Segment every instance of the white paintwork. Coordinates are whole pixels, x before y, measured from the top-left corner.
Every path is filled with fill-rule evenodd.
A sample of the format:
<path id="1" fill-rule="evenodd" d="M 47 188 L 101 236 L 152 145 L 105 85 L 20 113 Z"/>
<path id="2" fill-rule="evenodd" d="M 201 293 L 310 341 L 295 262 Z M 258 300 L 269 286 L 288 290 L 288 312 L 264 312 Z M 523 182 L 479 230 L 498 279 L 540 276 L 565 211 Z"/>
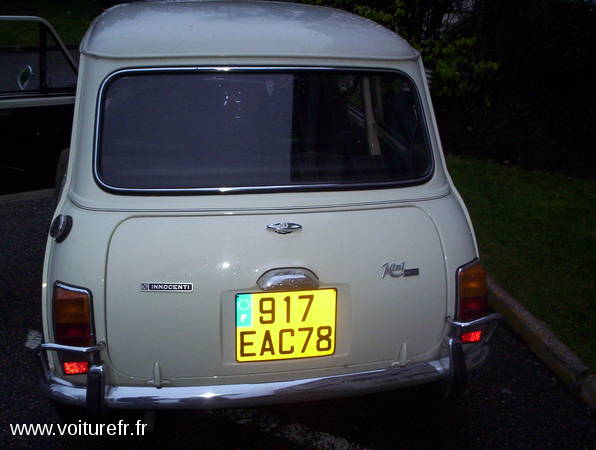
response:
<path id="1" fill-rule="evenodd" d="M 326 57 L 382 59 L 414 58 L 418 53 L 399 36 L 376 23 L 336 9 L 289 3 L 246 1 L 206 1 L 198 5 L 194 2 L 163 3 L 128 3 L 112 8 L 95 20 L 81 44 L 81 53 L 104 58 L 163 58 L 209 56 L 234 56 L 251 58 L 261 56 Z"/>
<path id="2" fill-rule="evenodd" d="M 72 215 L 74 223 L 70 236 L 61 245 L 48 238 L 43 281 L 44 341 L 53 342 L 50 312 L 51 288 L 56 280 L 87 288 L 93 293 L 96 338 L 108 342 L 101 354 L 109 385 L 144 386 L 151 379 L 154 362 L 159 362 L 164 377 L 174 386 L 276 382 L 365 371 L 439 359 L 440 344 L 446 333 L 445 317 L 454 313 L 456 269 L 478 256 L 468 214 L 447 173 L 423 69 L 418 53 L 393 33 L 365 19 L 331 9 L 284 3 L 233 2 L 203 2 L 171 4 L 129 4 L 112 8 L 93 23 L 82 44 L 69 166 L 65 188 L 55 213 Z M 244 65 L 382 68 L 407 73 L 419 90 L 435 166 L 431 179 L 422 185 L 391 189 L 227 195 L 136 196 L 111 194 L 99 188 L 93 177 L 93 150 L 97 95 L 103 81 L 114 71 L 132 67 L 215 67 Z M 257 290 L 256 280 L 269 269 L 292 266 L 307 267 L 318 275 L 322 287 L 337 287 L 339 304 L 337 352 L 333 357 L 265 363 L 235 363 L 233 355 L 234 340 L 232 299 L 235 292 Z M 194 282 L 193 294 L 142 294 L 138 288 L 142 281 Z M 383 263 L 404 261 L 407 268 L 421 268 L 418 277 L 381 279 Z M 286 221 L 302 224 L 302 232 L 284 236 L 265 230 L 267 224 Z M 50 369 L 56 371 L 56 359 L 50 354 Z M 84 383 L 84 377 L 68 377 Z"/>
<path id="3" fill-rule="evenodd" d="M 243 374 L 393 361 L 397 358 L 400 344 L 407 341 L 411 358 L 424 353 L 439 345 L 446 311 L 445 297 L 445 275 L 441 246 L 434 224 L 424 212 L 414 207 L 393 208 L 335 213 L 284 214 L 281 219 L 302 224 L 302 231 L 283 236 L 266 230 L 265 226 L 280 219 L 278 214 L 228 216 L 136 217 L 120 223 L 110 241 L 106 279 L 107 334 L 110 344 L 110 355 L 116 371 L 136 377 L 149 377 L 153 366 L 146 361 L 160 361 L 165 378 Z M 302 360 L 247 364 L 235 364 L 234 341 L 234 296 L 236 292 L 260 291 L 255 282 L 262 273 L 277 267 L 307 267 L 316 273 L 323 287 L 336 287 L 338 291 L 338 329 L 344 331 L 338 335 L 336 355 L 306 362 Z M 149 296 L 140 290 L 135 280 L 157 279 L 193 282 L 195 289 L 193 294 L 166 293 Z M 407 268 L 423 267 L 420 276 L 400 279 L 382 278 L 381 263 L 397 259 L 405 261 Z M 412 335 L 419 336 L 414 342 L 409 339 Z"/>

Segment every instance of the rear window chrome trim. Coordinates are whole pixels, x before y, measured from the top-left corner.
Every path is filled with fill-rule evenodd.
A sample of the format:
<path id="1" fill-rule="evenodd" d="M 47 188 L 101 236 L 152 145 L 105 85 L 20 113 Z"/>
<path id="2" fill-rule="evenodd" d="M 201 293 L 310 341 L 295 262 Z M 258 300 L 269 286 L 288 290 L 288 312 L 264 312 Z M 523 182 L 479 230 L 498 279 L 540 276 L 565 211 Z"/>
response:
<path id="1" fill-rule="evenodd" d="M 433 177 L 435 170 L 435 165 L 432 141 L 430 137 L 426 110 L 424 107 L 418 86 L 409 75 L 397 69 L 338 66 L 193 66 L 189 67 L 146 67 L 121 69 L 111 73 L 102 82 L 97 96 L 96 103 L 93 149 L 93 176 L 96 183 L 101 189 L 112 194 L 127 195 L 183 195 L 216 194 L 265 193 L 286 192 L 304 192 L 338 190 L 357 190 L 384 189 L 413 186 L 424 184 Z M 422 116 L 420 122 L 424 129 L 424 138 L 426 142 L 429 161 L 427 173 L 422 177 L 400 181 L 378 182 L 339 183 L 322 183 L 260 186 L 177 188 L 125 188 L 113 186 L 106 183 L 101 179 L 98 168 L 99 164 L 99 147 L 102 124 L 103 101 L 106 90 L 112 81 L 128 74 L 152 73 L 227 72 L 254 72 L 272 71 L 330 71 L 353 72 L 375 72 L 393 74 L 397 74 L 408 80 L 411 84 L 418 108 Z"/>

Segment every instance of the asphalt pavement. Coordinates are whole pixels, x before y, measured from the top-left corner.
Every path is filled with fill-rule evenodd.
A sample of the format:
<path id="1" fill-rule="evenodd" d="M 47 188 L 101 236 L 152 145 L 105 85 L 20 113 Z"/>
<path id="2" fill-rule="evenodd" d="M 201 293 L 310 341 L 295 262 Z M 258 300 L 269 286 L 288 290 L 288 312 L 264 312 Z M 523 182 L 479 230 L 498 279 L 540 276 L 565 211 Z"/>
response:
<path id="1" fill-rule="evenodd" d="M 503 325 L 498 329 L 492 341 L 493 350 L 486 364 L 470 375 L 470 387 L 456 406 L 433 400 L 426 390 L 419 388 L 332 401 L 251 409 L 189 412 L 161 412 L 157 414 L 153 431 L 144 436 L 101 437 L 83 436 L 14 436 L 10 424 L 76 424 L 82 418 L 75 414 L 59 415 L 49 400 L 38 389 L 39 372 L 37 359 L 25 346 L 29 330 L 41 330 L 40 307 L 40 286 L 46 235 L 53 210 L 53 201 L 47 198 L 0 203 L 0 368 L 0 448 L 101 448 L 121 443 L 130 449 L 186 447 L 216 449 L 300 449 L 304 448 L 339 449 L 375 448 L 382 449 L 407 448 L 502 448 L 579 449 L 596 448 L 596 430 L 594 418 L 586 407 L 572 396 L 517 337 Z M 117 412 L 110 417 L 112 424 L 121 420 L 133 427 L 143 414 Z"/>

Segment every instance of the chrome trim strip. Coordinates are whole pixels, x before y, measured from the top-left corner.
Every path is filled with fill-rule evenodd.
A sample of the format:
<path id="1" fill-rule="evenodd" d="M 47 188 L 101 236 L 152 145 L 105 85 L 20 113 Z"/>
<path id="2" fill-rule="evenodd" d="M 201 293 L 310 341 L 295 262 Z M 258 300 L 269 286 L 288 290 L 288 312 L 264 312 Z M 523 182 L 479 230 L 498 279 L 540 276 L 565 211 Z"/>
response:
<path id="1" fill-rule="evenodd" d="M 100 351 L 105 347 L 105 343 L 102 341 L 97 344 L 98 345 L 88 347 L 84 347 L 70 346 L 52 343 L 43 343 L 39 345 L 38 350 L 49 351 L 59 351 L 71 353 L 82 354 L 89 354 L 96 353 Z"/>
<path id="2" fill-rule="evenodd" d="M 481 325 L 490 322 L 503 319 L 501 313 L 493 313 L 486 316 L 472 321 L 466 322 L 454 321 L 451 317 L 447 317 L 447 322 L 454 327 L 461 329 L 464 329 Z"/>
<path id="3" fill-rule="evenodd" d="M 460 336 L 461 332 L 464 330 L 487 324 L 489 325 L 484 330 L 480 343 L 470 344 L 473 345 L 486 344 L 490 340 L 496 329 L 500 323 L 502 316 L 500 313 L 493 313 L 478 319 L 467 322 L 454 321 L 451 317 L 447 316 L 446 320 L 452 328 L 451 335 L 456 336 Z"/>
<path id="4" fill-rule="evenodd" d="M 177 67 L 153 67 L 121 69 L 110 74 L 101 82 L 96 103 L 96 107 L 93 146 L 93 175 L 96 182 L 102 189 L 112 193 L 121 194 L 223 194 L 288 191 L 304 191 L 373 189 L 392 188 L 423 184 L 432 178 L 435 172 L 435 163 L 432 140 L 430 138 L 426 115 L 420 92 L 417 84 L 407 73 L 391 68 L 386 68 L 311 66 L 209 66 Z M 334 183 L 295 185 L 261 186 L 228 187 L 210 188 L 122 188 L 111 186 L 101 180 L 98 171 L 99 153 L 98 149 L 101 124 L 102 101 L 106 87 L 113 79 L 124 74 L 134 73 L 169 72 L 210 72 L 222 72 L 283 71 L 333 71 L 356 72 L 374 72 L 398 74 L 408 80 L 411 84 L 421 116 L 421 121 L 424 126 L 424 133 L 429 159 L 429 168 L 425 176 L 410 180 L 370 183 Z"/>
<path id="5" fill-rule="evenodd" d="M 54 285 L 56 287 L 58 287 L 65 290 L 68 290 L 85 294 L 89 296 L 91 296 L 91 292 L 87 289 L 67 284 L 60 281 L 56 281 Z"/>
<path id="6" fill-rule="evenodd" d="M 448 189 L 442 194 L 429 197 L 421 197 L 417 199 L 389 200 L 367 202 L 336 204 L 277 207 L 232 208 L 188 208 L 166 209 L 150 209 L 146 208 L 142 209 L 118 208 L 100 208 L 87 206 L 81 203 L 80 198 L 73 197 L 72 193 L 69 193 L 69 198 L 73 205 L 83 210 L 94 211 L 127 212 L 133 211 L 136 212 L 166 212 L 209 213 L 228 214 L 257 213 L 265 214 L 290 211 L 327 210 L 362 209 L 368 209 L 391 208 L 410 203 L 410 204 L 441 199 L 447 197 L 453 193 Z"/>

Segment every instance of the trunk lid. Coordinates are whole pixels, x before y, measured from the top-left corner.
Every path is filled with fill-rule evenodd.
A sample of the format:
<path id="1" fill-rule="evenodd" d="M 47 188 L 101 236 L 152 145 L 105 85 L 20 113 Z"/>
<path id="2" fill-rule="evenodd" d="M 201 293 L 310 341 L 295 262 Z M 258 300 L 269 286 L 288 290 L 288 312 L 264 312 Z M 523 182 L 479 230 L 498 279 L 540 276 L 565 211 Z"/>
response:
<path id="1" fill-rule="evenodd" d="M 154 365 L 158 361 L 165 378 L 187 378 L 253 374 L 370 364 L 398 359 L 399 352 L 405 343 L 409 357 L 429 351 L 440 342 L 446 310 L 446 274 L 440 238 L 432 221 L 422 209 L 413 206 L 360 210 L 272 214 L 217 215 L 131 216 L 116 227 L 110 243 L 106 272 L 106 319 L 108 351 L 114 369 L 127 376 L 151 378 Z M 237 293 L 258 292 L 257 279 L 268 270 L 286 267 L 306 267 L 318 276 L 321 288 L 337 288 L 337 313 L 335 354 L 330 356 L 278 361 L 237 363 L 235 355 L 235 297 Z M 302 230 L 283 235 L 266 229 L 267 225 L 280 222 L 300 223 Z M 191 282 L 194 288 L 166 286 L 170 291 L 148 292 L 141 285 L 148 282 L 182 284 Z M 405 277 L 403 269 L 419 269 L 413 270 Z"/>

